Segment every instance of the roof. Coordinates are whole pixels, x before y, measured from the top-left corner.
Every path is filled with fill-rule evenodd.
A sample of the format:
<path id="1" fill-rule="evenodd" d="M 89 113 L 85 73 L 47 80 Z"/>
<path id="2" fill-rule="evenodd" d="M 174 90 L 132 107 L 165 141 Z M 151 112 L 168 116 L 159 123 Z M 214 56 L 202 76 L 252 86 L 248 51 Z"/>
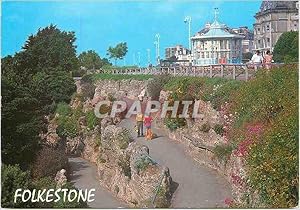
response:
<path id="1" fill-rule="evenodd" d="M 244 36 L 238 34 L 224 24 L 219 23 L 216 19 L 211 25 L 207 25 L 204 29 L 200 30 L 196 35 L 192 37 L 192 39 L 205 38 L 244 38 Z"/>
<path id="2" fill-rule="evenodd" d="M 272 11 L 273 12 L 285 10 L 297 11 L 297 8 L 296 3 L 299 1 L 272 1 L 266 0 L 262 1 L 259 12 L 255 14 L 257 15 L 261 15 Z"/>

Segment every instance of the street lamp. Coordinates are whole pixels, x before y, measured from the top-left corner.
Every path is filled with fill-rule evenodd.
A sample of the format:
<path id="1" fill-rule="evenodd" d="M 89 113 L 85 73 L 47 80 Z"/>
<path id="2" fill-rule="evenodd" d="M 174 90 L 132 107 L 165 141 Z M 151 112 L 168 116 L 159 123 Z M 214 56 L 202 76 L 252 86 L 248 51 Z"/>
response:
<path id="1" fill-rule="evenodd" d="M 189 47 L 190 53 L 191 51 L 191 22 L 192 18 L 190 16 L 186 16 L 184 20 L 184 23 L 188 23 L 188 35 Z"/>
<path id="2" fill-rule="evenodd" d="M 138 65 L 140 68 L 140 52 L 138 52 Z"/>
<path id="3" fill-rule="evenodd" d="M 155 36 L 156 40 L 154 43 L 156 46 L 156 54 L 157 64 L 161 63 L 160 62 L 160 35 L 158 32 Z"/>
<path id="4" fill-rule="evenodd" d="M 133 52 L 133 64 L 135 67 L 136 63 L 135 52 L 134 54 Z"/>
<path id="5" fill-rule="evenodd" d="M 149 66 L 151 62 L 150 51 L 150 49 L 147 49 L 147 53 L 148 65 Z"/>

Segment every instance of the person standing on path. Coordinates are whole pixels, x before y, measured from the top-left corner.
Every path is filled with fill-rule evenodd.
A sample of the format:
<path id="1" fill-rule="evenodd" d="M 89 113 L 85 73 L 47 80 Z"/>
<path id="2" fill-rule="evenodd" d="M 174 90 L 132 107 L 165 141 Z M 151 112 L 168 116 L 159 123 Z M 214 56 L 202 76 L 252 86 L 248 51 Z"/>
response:
<path id="1" fill-rule="evenodd" d="M 144 117 L 142 113 L 140 112 L 136 115 L 137 131 L 137 137 L 139 137 L 143 136 L 143 125 Z"/>
<path id="2" fill-rule="evenodd" d="M 264 63 L 267 70 L 270 70 L 273 59 L 273 55 L 271 54 L 269 50 L 265 53 L 267 54 L 264 56 Z"/>
<path id="3" fill-rule="evenodd" d="M 146 128 L 146 140 L 151 140 L 153 138 L 153 134 L 151 128 L 152 121 L 152 117 L 150 115 L 146 114 L 144 118 L 144 124 Z"/>
<path id="4" fill-rule="evenodd" d="M 258 49 L 255 54 L 252 56 L 251 61 L 254 65 L 254 69 L 256 70 L 261 67 L 261 66 L 263 62 L 263 58 L 260 54 L 260 52 Z"/>

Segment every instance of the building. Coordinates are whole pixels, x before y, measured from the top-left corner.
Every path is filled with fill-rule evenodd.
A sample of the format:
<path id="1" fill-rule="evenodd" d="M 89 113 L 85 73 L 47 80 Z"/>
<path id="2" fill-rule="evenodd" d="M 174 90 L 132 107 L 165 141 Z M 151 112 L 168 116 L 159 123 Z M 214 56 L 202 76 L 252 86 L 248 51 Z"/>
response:
<path id="1" fill-rule="evenodd" d="M 269 50 L 273 51 L 275 45 L 282 33 L 289 31 L 298 31 L 299 18 L 298 17 L 298 8 L 299 4 L 298 1 L 266 1 L 264 0 L 261 5 L 259 12 L 256 13 L 255 17 L 256 21 L 254 25 L 254 51 L 259 50 L 264 51 Z"/>
<path id="2" fill-rule="evenodd" d="M 165 49 L 165 59 L 169 59 L 173 57 L 175 57 L 179 60 L 181 60 L 181 58 L 183 58 L 190 54 L 190 50 L 189 50 L 181 45 L 177 45 L 173 47 L 169 47 Z"/>
<path id="3" fill-rule="evenodd" d="M 242 53 L 245 53 L 252 52 L 254 48 L 254 32 L 251 30 L 246 26 L 243 26 L 232 30 L 238 34 L 244 36 L 244 39 L 242 41 Z"/>
<path id="4" fill-rule="evenodd" d="M 197 65 L 199 66 L 203 65 L 220 64 L 225 64 L 242 63 L 242 41 L 245 37 L 235 32 L 224 24 L 219 23 L 215 14 L 215 21 L 211 24 L 206 24 L 205 28 L 200 31 L 191 38 L 192 43 L 192 47 L 193 65 Z"/>
<path id="5" fill-rule="evenodd" d="M 188 64 L 190 56 L 190 50 L 186 48 L 181 45 L 177 45 L 173 47 L 169 47 L 165 49 L 165 60 L 167 61 L 171 61 L 171 62 L 185 65 Z"/>

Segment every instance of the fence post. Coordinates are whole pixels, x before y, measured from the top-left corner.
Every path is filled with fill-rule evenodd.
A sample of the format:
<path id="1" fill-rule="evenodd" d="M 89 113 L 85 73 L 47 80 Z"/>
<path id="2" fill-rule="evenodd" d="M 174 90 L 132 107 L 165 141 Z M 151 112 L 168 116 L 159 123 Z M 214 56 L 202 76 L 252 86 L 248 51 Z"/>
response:
<path id="1" fill-rule="evenodd" d="M 224 65 L 221 64 L 221 76 L 223 79 L 224 75 Z"/>
<path id="2" fill-rule="evenodd" d="M 236 67 L 237 66 L 233 65 L 233 78 L 235 81 L 236 77 Z"/>
<path id="3" fill-rule="evenodd" d="M 248 81 L 249 75 L 248 68 L 246 66 L 245 71 L 245 80 Z"/>
<path id="4" fill-rule="evenodd" d="M 201 69 L 201 76 L 204 77 L 204 66 L 202 66 Z"/>
<path id="5" fill-rule="evenodd" d="M 211 64 L 210 66 L 210 70 L 209 77 L 212 78 L 212 68 L 213 68 Z"/>

